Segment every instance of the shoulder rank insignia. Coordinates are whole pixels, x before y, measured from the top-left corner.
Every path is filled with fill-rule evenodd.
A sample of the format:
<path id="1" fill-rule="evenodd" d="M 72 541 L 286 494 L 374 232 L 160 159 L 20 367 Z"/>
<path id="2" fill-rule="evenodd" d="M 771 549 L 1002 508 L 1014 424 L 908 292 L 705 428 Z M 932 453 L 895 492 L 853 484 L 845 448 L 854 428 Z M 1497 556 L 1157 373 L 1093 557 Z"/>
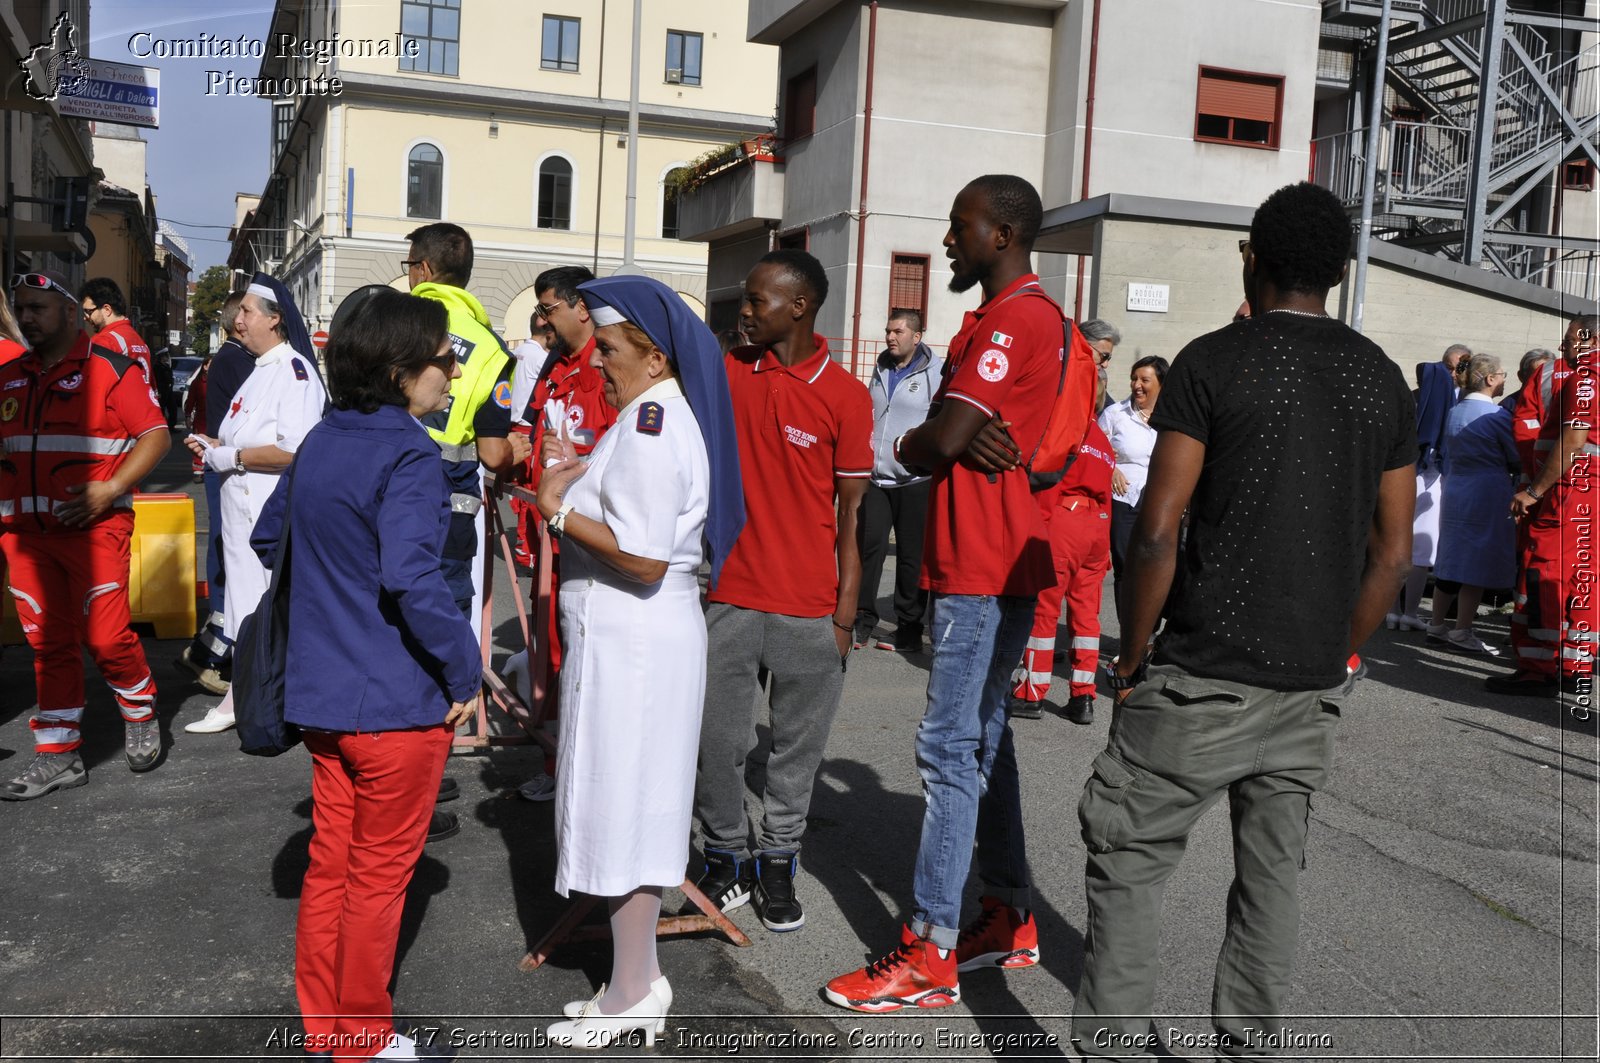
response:
<path id="1" fill-rule="evenodd" d="M 291 363 L 295 377 L 298 381 L 307 381 L 309 376 L 307 368 L 299 358 L 292 358 Z"/>
<path id="2" fill-rule="evenodd" d="M 664 413 L 663 407 L 659 403 L 653 402 L 647 402 L 642 404 L 638 412 L 636 430 L 641 433 L 656 435 L 660 434 L 663 425 Z"/>

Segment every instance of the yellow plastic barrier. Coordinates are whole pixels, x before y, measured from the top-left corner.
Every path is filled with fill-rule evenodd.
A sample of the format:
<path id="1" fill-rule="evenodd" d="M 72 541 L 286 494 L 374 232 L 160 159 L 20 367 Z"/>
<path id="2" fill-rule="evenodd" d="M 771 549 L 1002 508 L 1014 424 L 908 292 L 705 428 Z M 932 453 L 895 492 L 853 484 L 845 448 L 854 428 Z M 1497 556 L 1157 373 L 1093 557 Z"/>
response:
<path id="1" fill-rule="evenodd" d="M 133 624 L 149 623 L 159 639 L 189 638 L 197 630 L 195 520 L 193 498 L 183 493 L 164 494 L 136 494 L 134 498 L 135 523 L 130 552 L 129 601 Z M 5 593 L 0 638 L 6 645 L 24 642 L 10 593 Z"/>

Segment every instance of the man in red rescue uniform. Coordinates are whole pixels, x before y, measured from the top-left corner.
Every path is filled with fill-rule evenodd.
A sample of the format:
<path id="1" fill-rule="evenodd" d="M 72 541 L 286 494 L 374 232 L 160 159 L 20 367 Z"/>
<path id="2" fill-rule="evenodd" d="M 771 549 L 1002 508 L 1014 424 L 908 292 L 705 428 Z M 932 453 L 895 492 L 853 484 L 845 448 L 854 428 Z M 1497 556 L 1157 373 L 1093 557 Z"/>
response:
<path id="1" fill-rule="evenodd" d="M 555 335 L 555 356 L 547 373 L 536 383 L 523 418 L 533 425 L 530 490 L 537 490 L 541 471 L 540 458 L 545 434 L 552 429 L 546 414 L 547 404 L 554 402 L 565 412 L 562 427 L 580 458 L 587 456 L 616 419 L 617 411 L 604 401 L 602 376 L 589 362 L 595 351 L 594 327 L 577 286 L 595 277 L 586 267 L 571 266 L 548 269 L 536 277 L 534 287 L 540 313 Z M 552 606 L 549 629 L 537 637 L 547 637 L 549 648 L 546 684 L 547 697 L 552 705 L 559 686 L 556 680 L 561 659 L 557 614 Z M 555 562 L 551 585 L 559 587 L 559 556 L 556 542 L 551 543 Z"/>
<path id="2" fill-rule="evenodd" d="M 1058 626 L 1064 610 L 1070 634 L 1070 697 L 1063 714 L 1071 722 L 1082 725 L 1092 724 L 1098 671 L 1099 619 L 1103 585 L 1110 563 L 1110 504 L 1115 458 L 1111 444 L 1096 422 L 1091 418 L 1077 457 L 1058 486 L 1034 493 L 1049 536 L 1056 580 L 1039 594 L 1031 632 L 1021 664 L 1013 675 L 1011 717 L 1037 719 L 1052 680 Z M 1103 377 L 1093 407 L 1100 409 L 1104 391 Z"/>
<path id="3" fill-rule="evenodd" d="M 1580 696 L 1580 707 L 1586 710 L 1600 629 L 1600 610 L 1597 606 L 1595 531 L 1598 505 L 1596 460 L 1600 452 L 1600 409 L 1597 405 L 1597 335 L 1600 318 L 1585 315 L 1571 320 L 1559 349 L 1570 371 L 1556 392 L 1553 407 L 1547 411 L 1540 441 L 1550 440 L 1537 475 L 1512 498 L 1511 512 L 1520 521 L 1527 521 L 1526 549 L 1517 602 L 1525 617 L 1528 646 L 1518 647 L 1518 669 L 1509 675 L 1489 676 L 1485 688 L 1495 693 L 1548 696 L 1559 690 Z"/>
<path id="4" fill-rule="evenodd" d="M 93 332 L 90 341 L 91 345 L 133 360 L 139 364 L 148 382 L 155 383 L 150 349 L 126 315 L 127 305 L 121 290 L 113 279 L 105 277 L 92 278 L 84 284 L 80 297 L 83 314 Z"/>
<path id="5" fill-rule="evenodd" d="M 166 421 L 145 375 L 132 359 L 93 346 L 79 326 L 80 305 L 61 275 L 46 271 L 20 274 L 12 280 L 15 314 L 31 352 L 0 368 L 0 522 L 18 616 L 34 654 L 38 709 L 31 722 L 37 754 L 19 775 L 0 785 L 0 800 L 29 800 L 88 782 L 79 752 L 86 689 L 81 654 L 86 647 L 112 690 L 125 724 L 125 756 L 136 773 L 154 768 L 160 752 L 160 737 L 153 711 L 157 691 L 141 646 L 131 629 L 128 594 L 133 491 L 171 446 Z"/>
<path id="6" fill-rule="evenodd" d="M 1573 368 L 1566 356 L 1540 364 L 1518 393 L 1512 408 L 1514 443 L 1520 459 L 1522 484 L 1533 484 L 1562 431 L 1558 418 L 1547 417 Z M 1537 575 L 1534 579 L 1532 600 L 1527 580 L 1531 525 L 1523 520 L 1517 525 L 1517 582 L 1513 612 L 1510 621 L 1510 643 L 1519 669 L 1511 676 L 1491 676 L 1485 681 L 1491 691 L 1512 694 L 1524 689 L 1535 694 L 1548 693 L 1550 676 L 1541 664 L 1525 674 L 1522 663 L 1530 660 L 1553 661 L 1559 632 L 1547 637 L 1548 624 L 1529 624 L 1531 601 L 1537 598 Z M 1535 639 L 1530 631 L 1539 631 L 1542 637 Z M 1523 686 L 1524 680 L 1532 680 L 1531 685 Z"/>

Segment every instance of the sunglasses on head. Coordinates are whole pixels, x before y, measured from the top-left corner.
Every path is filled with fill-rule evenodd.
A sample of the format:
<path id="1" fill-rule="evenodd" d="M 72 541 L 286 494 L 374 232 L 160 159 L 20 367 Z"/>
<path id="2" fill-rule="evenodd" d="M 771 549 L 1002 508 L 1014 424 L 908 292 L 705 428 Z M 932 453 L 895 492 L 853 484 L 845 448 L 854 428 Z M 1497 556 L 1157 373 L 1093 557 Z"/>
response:
<path id="1" fill-rule="evenodd" d="M 76 301 L 76 297 L 59 283 L 44 274 L 38 273 L 21 273 L 13 276 L 10 283 L 11 290 L 24 286 L 40 290 L 55 290 L 70 300 Z"/>

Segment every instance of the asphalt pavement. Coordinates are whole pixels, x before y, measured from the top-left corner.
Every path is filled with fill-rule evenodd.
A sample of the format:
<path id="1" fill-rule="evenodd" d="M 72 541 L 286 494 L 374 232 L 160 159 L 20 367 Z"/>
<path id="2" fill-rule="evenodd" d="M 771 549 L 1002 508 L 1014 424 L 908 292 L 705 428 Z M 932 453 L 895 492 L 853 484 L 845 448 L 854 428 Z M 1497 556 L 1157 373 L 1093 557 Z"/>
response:
<path id="1" fill-rule="evenodd" d="M 1597 1050 L 1597 833 L 1600 775 L 1595 719 L 1577 721 L 1552 700 L 1499 698 L 1483 692 L 1481 677 L 1501 666 L 1432 647 L 1417 633 L 1383 632 L 1365 650 L 1370 671 L 1340 724 L 1332 785 L 1313 802 L 1299 958 L 1283 1030 L 1270 1031 L 1290 1059 L 1595 1059 Z M 274 1059 L 298 1055 L 292 931 L 310 831 L 309 762 L 302 749 L 273 760 L 242 756 L 232 735 L 186 735 L 181 727 L 214 703 L 174 663 L 183 641 L 144 639 L 158 684 L 165 759 L 146 775 L 126 770 L 115 704 L 90 663 L 85 735 L 89 785 L 25 803 L 1 803 L 0 1059 Z M 711 933 L 662 940 L 659 954 L 677 1000 L 661 1043 L 608 1049 L 606 1058 L 974 1059 L 1072 1057 L 1067 1024 L 1079 978 L 1085 913 L 1076 802 L 1112 715 L 1103 696 L 1091 727 L 1072 726 L 1054 712 L 1015 725 L 1043 958 L 1037 969 L 964 975 L 960 1005 L 925 1013 L 865 1017 L 829 1006 L 819 992 L 825 980 L 889 951 L 906 916 L 923 803 L 912 748 L 926 688 L 928 657 L 864 649 L 853 654 L 844 699 L 815 793 L 798 886 L 808 922 L 789 935 L 765 932 L 749 906 L 732 914 L 754 943 L 742 949 Z M 564 1002 L 590 996 L 610 967 L 606 944 L 568 945 L 540 970 L 523 973 L 517 961 L 567 907 L 554 890 L 552 806 L 521 800 L 515 789 L 542 761 L 525 745 L 454 757 L 445 770 L 460 783 L 461 834 L 427 847 L 407 900 L 395 986 L 397 1014 L 466 1058 L 548 1059 L 541 1032 Z M 1204 816 L 1166 892 L 1156 1024 L 1174 1059 L 1205 1059 L 1212 970 L 1221 940 L 1231 861 L 1225 801 Z M 31 653 L 11 646 L 0 657 L 0 773 L 15 774 L 30 756 Z M 517 628 L 510 590 L 502 579 L 496 599 L 497 661 L 510 653 Z M 204 500 L 176 449 L 146 489 L 184 490 Z M 1117 651 L 1108 586 L 1103 653 Z M 1503 616 L 1479 624 L 1489 641 L 1505 639 Z M 1283 609 L 1317 608 L 1286 587 Z M 1061 664 L 1050 704 L 1066 701 Z M 759 792 L 762 755 L 756 754 L 749 782 Z"/>

